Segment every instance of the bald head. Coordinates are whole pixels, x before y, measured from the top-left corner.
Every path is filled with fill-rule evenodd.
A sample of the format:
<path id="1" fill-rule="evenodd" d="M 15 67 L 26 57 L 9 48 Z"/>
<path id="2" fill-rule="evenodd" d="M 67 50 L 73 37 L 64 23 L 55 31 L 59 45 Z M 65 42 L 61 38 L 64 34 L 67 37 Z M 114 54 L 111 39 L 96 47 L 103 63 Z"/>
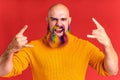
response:
<path id="1" fill-rule="evenodd" d="M 58 13 L 58 12 L 62 14 L 63 12 L 67 17 L 71 16 L 69 14 L 69 10 L 65 5 L 58 3 L 60 4 L 56 4 L 50 7 L 48 13 L 48 17 L 54 15 L 54 13 Z"/>

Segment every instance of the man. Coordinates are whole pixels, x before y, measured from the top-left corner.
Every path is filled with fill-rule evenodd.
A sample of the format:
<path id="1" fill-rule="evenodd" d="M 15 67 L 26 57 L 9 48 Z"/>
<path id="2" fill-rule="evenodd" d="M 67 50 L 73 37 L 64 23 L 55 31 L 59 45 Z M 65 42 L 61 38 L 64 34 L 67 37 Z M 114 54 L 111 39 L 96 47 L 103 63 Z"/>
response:
<path id="1" fill-rule="evenodd" d="M 103 45 L 104 49 L 104 53 L 103 53 L 95 46 L 88 41 L 80 39 L 71 34 L 69 30 L 71 21 L 71 19 L 68 8 L 65 5 L 61 4 L 56 4 L 49 8 L 47 20 L 48 22 L 48 32 L 46 36 L 38 40 L 31 41 L 28 45 L 27 37 L 23 35 L 24 31 L 27 29 L 27 25 L 20 30 L 20 31 L 14 38 L 0 58 L 0 76 L 8 77 L 15 76 L 22 73 L 23 69 L 24 70 L 30 65 L 32 71 L 33 79 L 34 80 L 84 80 L 88 64 L 92 66 L 99 74 L 104 75 L 116 75 L 118 71 L 118 59 L 117 54 L 113 47 L 111 42 L 103 27 L 93 18 L 92 19 L 93 21 L 96 25 L 97 29 L 93 30 L 92 34 L 91 35 L 87 35 L 88 38 L 94 38 L 96 39 Z"/>

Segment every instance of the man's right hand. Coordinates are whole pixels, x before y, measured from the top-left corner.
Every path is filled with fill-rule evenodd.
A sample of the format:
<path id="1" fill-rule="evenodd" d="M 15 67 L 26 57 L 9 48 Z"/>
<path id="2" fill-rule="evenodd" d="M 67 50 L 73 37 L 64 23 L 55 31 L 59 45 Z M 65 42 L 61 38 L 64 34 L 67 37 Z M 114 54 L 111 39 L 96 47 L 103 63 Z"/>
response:
<path id="1" fill-rule="evenodd" d="M 28 26 L 26 24 L 13 39 L 11 43 L 8 45 L 7 52 L 13 53 L 18 51 L 23 47 L 31 47 L 29 48 L 33 47 L 33 45 L 29 45 L 27 44 L 28 42 L 27 37 L 23 35 L 26 30 L 27 30 Z"/>
<path id="2" fill-rule="evenodd" d="M 0 76 L 3 76 L 7 74 L 12 71 L 13 67 L 13 54 L 18 51 L 23 47 L 34 47 L 31 45 L 26 44 L 28 43 L 27 37 L 22 34 L 26 31 L 26 30 L 28 27 L 26 24 L 20 31 L 13 39 L 11 42 L 8 46 L 4 53 L 0 56 Z"/>

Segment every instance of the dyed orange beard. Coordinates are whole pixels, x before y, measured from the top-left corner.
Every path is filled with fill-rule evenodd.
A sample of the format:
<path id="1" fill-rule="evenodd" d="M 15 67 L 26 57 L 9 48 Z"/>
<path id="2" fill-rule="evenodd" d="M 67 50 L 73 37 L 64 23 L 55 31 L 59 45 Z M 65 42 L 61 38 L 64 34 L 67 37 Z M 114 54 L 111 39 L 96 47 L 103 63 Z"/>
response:
<path id="1" fill-rule="evenodd" d="M 48 32 L 46 38 L 48 45 L 53 48 L 64 46 L 68 41 L 68 38 L 66 33 L 69 31 L 65 32 L 65 28 L 63 31 L 63 35 L 61 36 L 60 37 L 55 34 L 55 29 L 54 27 L 52 31 L 50 31 L 49 25 L 48 28 Z M 64 28 L 64 27 L 63 26 L 63 28 Z"/>

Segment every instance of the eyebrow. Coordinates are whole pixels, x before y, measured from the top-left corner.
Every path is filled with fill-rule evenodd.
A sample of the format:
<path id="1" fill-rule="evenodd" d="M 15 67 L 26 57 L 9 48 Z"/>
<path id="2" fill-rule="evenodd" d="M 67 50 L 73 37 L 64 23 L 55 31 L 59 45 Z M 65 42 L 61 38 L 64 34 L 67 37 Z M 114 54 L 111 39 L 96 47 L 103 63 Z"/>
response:
<path id="1" fill-rule="evenodd" d="M 50 16 L 51 19 L 58 20 L 57 18 L 51 17 Z"/>
<path id="2" fill-rule="evenodd" d="M 50 17 L 50 18 L 54 20 L 58 20 L 58 18 Z M 62 20 L 67 20 L 67 18 L 59 18 Z"/>

